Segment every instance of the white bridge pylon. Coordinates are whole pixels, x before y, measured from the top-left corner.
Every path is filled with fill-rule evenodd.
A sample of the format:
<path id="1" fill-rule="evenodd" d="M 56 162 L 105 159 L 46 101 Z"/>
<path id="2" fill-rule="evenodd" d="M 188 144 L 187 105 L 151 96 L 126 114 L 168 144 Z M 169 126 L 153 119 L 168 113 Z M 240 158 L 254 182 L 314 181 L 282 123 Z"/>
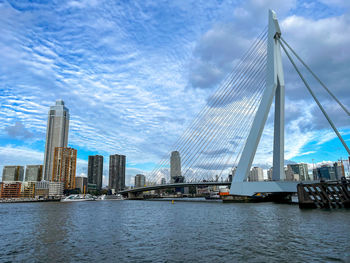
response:
<path id="1" fill-rule="evenodd" d="M 285 182 L 284 165 L 284 117 L 285 87 L 280 44 L 279 40 L 281 33 L 275 11 L 269 10 L 268 30 L 267 51 L 267 66 L 266 87 L 259 106 L 240 158 L 235 175 L 232 182 L 230 190 L 230 194 L 235 195 L 241 195 L 250 196 L 260 192 L 296 192 L 296 182 Z M 273 174 L 271 182 L 246 182 L 262 134 L 272 103 L 273 98 L 275 98 L 274 138 L 273 155 Z"/>

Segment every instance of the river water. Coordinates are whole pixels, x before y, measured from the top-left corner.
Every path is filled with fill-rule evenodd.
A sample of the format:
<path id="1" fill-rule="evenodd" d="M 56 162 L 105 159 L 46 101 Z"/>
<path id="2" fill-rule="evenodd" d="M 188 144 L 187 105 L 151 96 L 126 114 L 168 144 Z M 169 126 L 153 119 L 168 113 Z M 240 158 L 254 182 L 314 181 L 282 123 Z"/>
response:
<path id="1" fill-rule="evenodd" d="M 301 210 L 295 205 L 286 205 L 269 203 L 253 204 L 224 204 L 220 202 L 176 202 L 172 205 L 170 201 L 98 201 L 92 202 L 58 203 L 59 202 L 38 203 L 0 204 L 0 262 L 350 262 L 350 210 Z"/>

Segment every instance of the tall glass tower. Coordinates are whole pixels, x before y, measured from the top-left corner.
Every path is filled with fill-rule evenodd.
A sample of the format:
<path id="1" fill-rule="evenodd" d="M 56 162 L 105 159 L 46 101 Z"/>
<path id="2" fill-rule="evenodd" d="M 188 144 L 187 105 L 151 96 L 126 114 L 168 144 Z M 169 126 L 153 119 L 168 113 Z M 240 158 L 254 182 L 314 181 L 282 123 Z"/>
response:
<path id="1" fill-rule="evenodd" d="M 57 100 L 55 105 L 50 107 L 48 117 L 46 139 L 45 151 L 44 160 L 43 179 L 48 181 L 52 178 L 54 155 L 55 147 L 67 147 L 68 141 L 69 119 L 69 111 L 64 105 L 63 100 Z"/>

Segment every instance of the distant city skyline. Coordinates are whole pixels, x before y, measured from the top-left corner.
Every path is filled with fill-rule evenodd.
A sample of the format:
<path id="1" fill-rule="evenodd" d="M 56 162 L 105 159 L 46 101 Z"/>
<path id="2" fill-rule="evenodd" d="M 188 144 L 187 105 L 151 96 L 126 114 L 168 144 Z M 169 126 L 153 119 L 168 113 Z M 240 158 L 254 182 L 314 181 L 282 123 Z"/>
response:
<path id="1" fill-rule="evenodd" d="M 104 155 L 103 185 L 108 185 L 108 156 L 117 152 L 127 155 L 126 172 L 126 184 L 131 185 L 136 174 L 141 173 L 147 175 L 165 154 L 172 151 L 171 147 L 204 105 L 216 86 L 232 68 L 235 62 L 240 59 L 252 40 L 266 25 L 267 10 L 271 8 L 276 10 L 285 39 L 289 42 L 346 106 L 350 107 L 350 96 L 348 91 L 350 59 L 350 17 L 349 4 L 345 2 L 305 1 L 247 1 L 234 4 L 228 1 L 201 3 L 186 3 L 192 7 L 169 1 L 152 6 L 142 3 L 120 3 L 121 7 L 97 2 L 83 2 L 79 5 L 72 2 L 32 4 L 28 3 L 0 3 L 1 27 L 4 31 L 0 44 L 2 52 L 0 73 L 2 78 L 0 105 L 0 120 L 4 127 L 0 129 L 0 171 L 6 165 L 43 165 L 45 147 L 47 112 L 57 99 L 62 99 L 70 110 L 69 146 L 78 150 L 77 175 L 87 175 L 88 155 Z M 291 67 L 285 64 L 286 84 L 286 163 L 295 162 L 315 163 L 336 161 L 340 158 L 347 159 L 347 154 L 297 77 L 291 74 Z M 270 117 L 253 165 L 267 168 L 271 166 L 272 121 Z M 340 110 L 315 85 L 322 102 L 333 117 L 348 144 L 350 137 L 349 118 L 339 114 Z M 329 35 L 340 41 L 327 41 Z M 109 9 L 116 10 L 112 16 Z"/>

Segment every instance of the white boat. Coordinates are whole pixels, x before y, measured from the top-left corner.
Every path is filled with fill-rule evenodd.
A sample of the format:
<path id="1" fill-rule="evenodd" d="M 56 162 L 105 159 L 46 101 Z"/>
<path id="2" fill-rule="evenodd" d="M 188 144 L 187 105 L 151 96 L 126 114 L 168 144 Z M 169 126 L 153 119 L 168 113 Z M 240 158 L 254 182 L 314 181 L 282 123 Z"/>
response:
<path id="1" fill-rule="evenodd" d="M 88 194 L 73 194 L 60 200 L 62 202 L 73 202 L 90 201 L 95 201 L 95 199 L 92 195 Z"/>
<path id="2" fill-rule="evenodd" d="M 106 195 L 104 194 L 100 196 L 98 196 L 96 200 L 99 201 L 105 200 Z"/>

